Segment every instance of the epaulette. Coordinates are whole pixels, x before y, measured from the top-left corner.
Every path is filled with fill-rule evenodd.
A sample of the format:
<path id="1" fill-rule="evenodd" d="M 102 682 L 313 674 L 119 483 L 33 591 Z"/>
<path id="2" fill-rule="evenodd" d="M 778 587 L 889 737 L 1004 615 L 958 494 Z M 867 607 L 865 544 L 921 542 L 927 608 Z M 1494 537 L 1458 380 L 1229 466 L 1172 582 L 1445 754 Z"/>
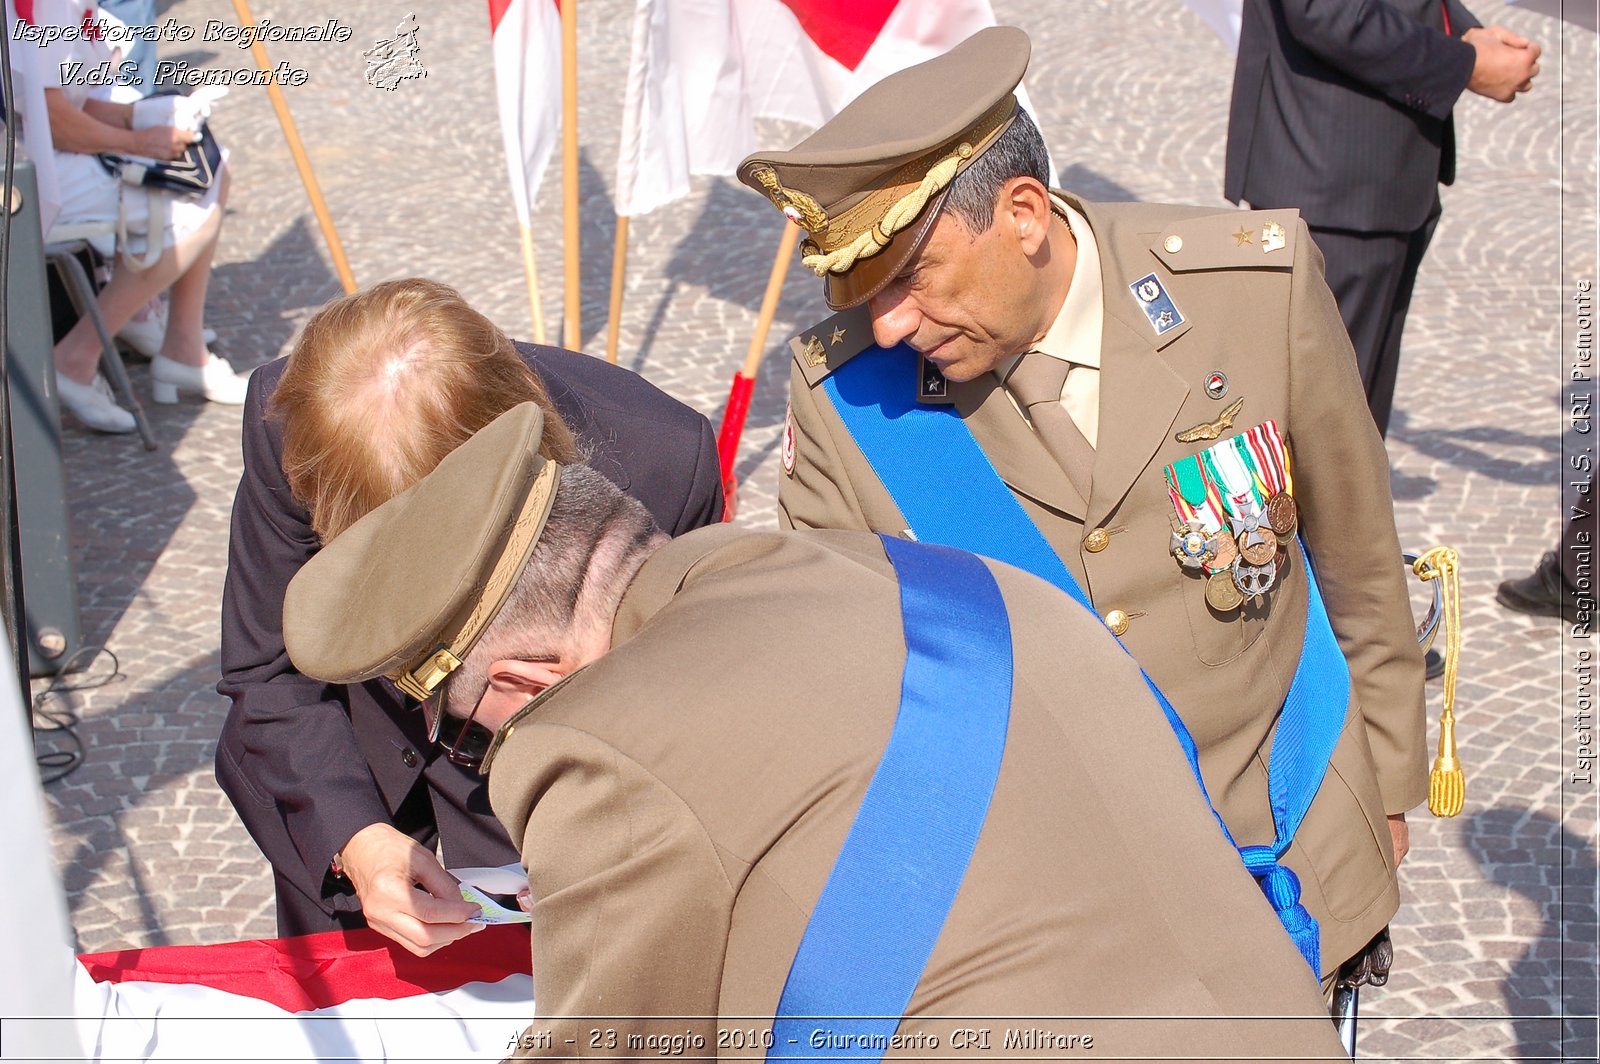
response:
<path id="1" fill-rule="evenodd" d="M 1299 211 L 1291 208 L 1273 210 L 1229 211 L 1182 219 L 1169 226 L 1151 247 L 1167 268 L 1175 273 L 1196 270 L 1272 267 L 1289 268 L 1294 260 Z"/>
<path id="2" fill-rule="evenodd" d="M 792 338 L 789 343 L 796 364 L 809 386 L 815 387 L 833 371 L 859 353 L 875 346 L 869 307 L 864 305 L 838 313 Z"/>

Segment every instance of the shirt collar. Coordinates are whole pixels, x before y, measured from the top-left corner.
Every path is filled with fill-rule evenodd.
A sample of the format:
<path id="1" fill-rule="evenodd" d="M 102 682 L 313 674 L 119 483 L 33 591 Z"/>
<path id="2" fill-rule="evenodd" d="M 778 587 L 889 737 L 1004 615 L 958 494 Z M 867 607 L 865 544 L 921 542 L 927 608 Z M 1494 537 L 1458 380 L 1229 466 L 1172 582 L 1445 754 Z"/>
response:
<path id="1" fill-rule="evenodd" d="M 1068 292 L 1056 317 L 1039 342 L 1029 349 L 1085 366 L 1099 369 L 1103 314 L 1103 280 L 1097 244 L 1093 231 L 1082 214 L 1060 198 L 1051 194 L 1052 210 L 1065 219 L 1077 244 L 1077 257 Z M 997 369 L 1002 381 L 1026 351 L 1005 359 Z"/>

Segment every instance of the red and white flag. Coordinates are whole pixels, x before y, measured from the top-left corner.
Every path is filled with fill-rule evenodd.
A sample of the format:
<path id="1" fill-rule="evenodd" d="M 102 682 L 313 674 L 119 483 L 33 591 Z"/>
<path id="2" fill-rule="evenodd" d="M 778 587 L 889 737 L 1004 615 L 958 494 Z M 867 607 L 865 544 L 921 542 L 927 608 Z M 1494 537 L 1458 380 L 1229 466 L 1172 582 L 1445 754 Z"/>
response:
<path id="1" fill-rule="evenodd" d="M 814 128 L 823 124 L 866 88 L 891 73 L 940 54 L 996 21 L 988 0 L 637 0 L 617 181 L 616 210 L 621 215 L 641 214 L 688 194 L 690 174 L 733 174 L 739 161 L 756 149 L 754 122 L 757 117 L 785 118 Z"/>
<path id="2" fill-rule="evenodd" d="M 561 96 L 561 47 L 559 0 L 488 0 L 499 112 L 513 199 L 519 222 L 527 226 L 545 169 L 559 139 Z"/>
<path id="3" fill-rule="evenodd" d="M 92 1060 L 216 1060 L 238 1056 L 257 1060 L 448 1061 L 508 1056 L 534 1013 L 527 927 L 498 924 L 422 959 L 370 930 L 325 933 L 286 939 L 128 950 L 81 956 L 73 1003 L 78 1033 Z"/>

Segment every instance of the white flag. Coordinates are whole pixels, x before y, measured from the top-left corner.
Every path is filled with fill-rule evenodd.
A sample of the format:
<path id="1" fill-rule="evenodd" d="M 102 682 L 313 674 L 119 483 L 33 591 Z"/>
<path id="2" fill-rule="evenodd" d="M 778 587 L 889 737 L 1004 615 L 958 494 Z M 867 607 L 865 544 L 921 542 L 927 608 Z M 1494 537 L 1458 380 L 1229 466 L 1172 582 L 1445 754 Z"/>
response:
<path id="1" fill-rule="evenodd" d="M 48 840 L 44 807 L 28 716 L 20 698 L 16 669 L 8 649 L 0 644 L 0 802 L 7 813 L 4 872 L 0 877 L 0 998 L 7 1021 L 1 1054 L 7 1059 L 78 1058 L 82 1051 L 72 1024 L 41 1019 L 72 1015 L 73 969 L 66 907 Z"/>
<path id="2" fill-rule="evenodd" d="M 996 20 L 986 0 L 637 0 L 617 181 L 617 214 L 642 214 L 688 193 L 690 174 L 733 174 L 739 161 L 756 149 L 754 121 L 757 117 L 783 118 L 817 128 L 865 89 L 891 73 L 939 55 Z"/>
<path id="3" fill-rule="evenodd" d="M 1183 0 L 1217 35 L 1228 47 L 1231 52 L 1237 53 L 1241 29 L 1243 0 Z"/>
<path id="4" fill-rule="evenodd" d="M 561 106 L 561 45 L 558 0 L 489 0 L 494 68 L 500 119 L 514 205 L 520 222 L 528 224 L 545 168 L 559 138 Z"/>

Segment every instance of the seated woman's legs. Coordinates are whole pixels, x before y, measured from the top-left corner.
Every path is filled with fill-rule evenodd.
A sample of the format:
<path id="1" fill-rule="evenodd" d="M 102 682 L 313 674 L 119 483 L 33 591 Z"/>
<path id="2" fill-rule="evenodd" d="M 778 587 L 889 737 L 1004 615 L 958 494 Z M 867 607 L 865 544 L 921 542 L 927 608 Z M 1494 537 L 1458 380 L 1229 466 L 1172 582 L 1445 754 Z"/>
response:
<path id="1" fill-rule="evenodd" d="M 153 362 L 152 373 L 157 401 L 176 401 L 176 387 L 201 392 L 210 400 L 235 405 L 244 401 L 245 381 L 234 374 L 226 362 L 211 355 L 205 347 L 203 317 L 210 266 L 216 250 L 230 174 L 225 166 L 221 173 L 218 200 L 201 225 L 166 249 L 155 264 L 144 270 L 133 268 L 119 258 L 114 262 L 111 280 L 96 299 L 108 331 L 115 333 L 131 316 L 161 291 L 171 288 L 171 311 L 161 353 Z M 78 321 L 53 351 L 57 372 L 74 384 L 89 386 L 94 383 L 101 351 L 98 335 L 88 317 Z M 97 424 L 80 409 L 80 401 L 68 401 L 79 418 L 107 431 L 126 431 Z"/>
<path id="2" fill-rule="evenodd" d="M 228 363 L 208 352 L 204 338 L 204 312 L 211 267 L 220 234 L 221 219 L 231 183 L 231 171 L 225 166 L 219 173 L 215 226 L 194 235 L 206 237 L 171 286 L 168 320 L 161 351 L 151 364 L 157 402 L 175 402 L 177 388 L 201 392 L 211 401 L 238 405 L 245 400 L 246 380 L 235 375 Z"/>

